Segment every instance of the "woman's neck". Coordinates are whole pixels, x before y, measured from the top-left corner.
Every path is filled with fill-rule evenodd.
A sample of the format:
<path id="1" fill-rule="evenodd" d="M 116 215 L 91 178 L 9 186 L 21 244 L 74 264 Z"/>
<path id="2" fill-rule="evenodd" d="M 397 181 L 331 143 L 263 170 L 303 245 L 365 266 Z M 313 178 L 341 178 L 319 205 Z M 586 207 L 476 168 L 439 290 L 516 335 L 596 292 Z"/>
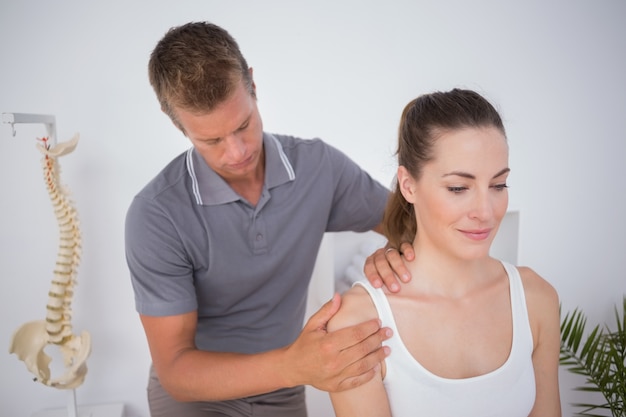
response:
<path id="1" fill-rule="evenodd" d="M 407 262 L 407 266 L 413 278 L 409 284 L 413 290 L 451 298 L 462 297 L 483 286 L 497 277 L 502 268 L 499 262 L 487 255 L 481 257 L 464 259 L 430 245 L 416 241 L 414 242 L 415 258 L 413 262 Z"/>

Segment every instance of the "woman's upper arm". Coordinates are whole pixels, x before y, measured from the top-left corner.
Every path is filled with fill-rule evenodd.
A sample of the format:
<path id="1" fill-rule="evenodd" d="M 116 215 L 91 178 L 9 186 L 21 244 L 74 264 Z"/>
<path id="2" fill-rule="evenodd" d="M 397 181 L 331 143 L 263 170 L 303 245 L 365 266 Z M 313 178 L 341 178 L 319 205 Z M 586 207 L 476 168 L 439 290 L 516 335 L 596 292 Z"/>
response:
<path id="1" fill-rule="evenodd" d="M 561 410 L 558 375 L 560 348 L 560 324 L 559 301 L 557 292 L 550 284 L 530 269 L 525 268 L 519 272 L 523 272 L 525 292 L 534 341 L 533 362 L 536 384 L 536 401 L 530 416 L 561 416 Z"/>
<path id="2" fill-rule="evenodd" d="M 382 380 L 380 372 L 373 379 L 362 385 L 356 388 L 339 392 L 330 393 L 331 400 L 335 411 L 336 417 L 391 417 L 391 413 L 386 392 Z"/>
<path id="3" fill-rule="evenodd" d="M 391 417 L 387 395 L 382 380 L 382 368 L 372 380 L 358 387 L 329 394 L 337 417 Z M 369 296 L 363 288 L 356 286 L 346 292 L 342 297 L 342 303 L 340 309 L 328 324 L 328 331 L 338 330 L 377 317 L 377 313 Z"/>

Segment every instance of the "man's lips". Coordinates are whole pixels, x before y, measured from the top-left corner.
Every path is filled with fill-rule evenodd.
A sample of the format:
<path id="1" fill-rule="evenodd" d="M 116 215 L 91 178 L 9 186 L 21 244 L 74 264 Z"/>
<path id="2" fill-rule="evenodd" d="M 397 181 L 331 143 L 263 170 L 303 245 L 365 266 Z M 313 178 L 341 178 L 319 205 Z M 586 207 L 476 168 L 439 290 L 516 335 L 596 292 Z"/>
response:
<path id="1" fill-rule="evenodd" d="M 231 169 L 240 169 L 247 166 L 248 165 L 253 161 L 253 157 L 252 155 L 240 162 L 232 164 L 229 165 Z"/>

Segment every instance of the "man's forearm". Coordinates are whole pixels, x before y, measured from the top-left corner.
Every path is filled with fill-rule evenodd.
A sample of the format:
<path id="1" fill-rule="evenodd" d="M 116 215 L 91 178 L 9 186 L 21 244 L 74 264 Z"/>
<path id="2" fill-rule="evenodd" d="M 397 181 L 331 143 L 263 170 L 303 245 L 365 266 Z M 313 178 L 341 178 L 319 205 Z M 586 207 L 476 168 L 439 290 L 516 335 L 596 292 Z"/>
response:
<path id="1" fill-rule="evenodd" d="M 382 347 L 382 342 L 392 336 L 389 329 L 380 327 L 380 321 L 374 319 L 330 333 L 326 329 L 328 322 L 340 307 L 341 300 L 337 293 L 332 299 L 311 316 L 294 342 L 287 346 L 258 354 L 248 354 L 209 352 L 197 350 L 187 336 L 182 337 L 180 342 L 169 343 L 161 334 L 157 338 L 157 330 L 152 318 L 141 316 L 150 341 L 154 365 L 162 385 L 178 401 L 216 401 L 240 398 L 271 392 L 278 389 L 303 385 L 311 385 L 321 390 L 332 392 L 355 387 L 372 379 L 380 362 L 390 353 Z M 163 319 L 159 317 L 158 322 L 163 325 Z"/>
<path id="2" fill-rule="evenodd" d="M 215 352 L 209 352 L 197 350 L 189 350 L 180 354 L 177 359 L 167 366 L 155 365 L 161 384 L 177 401 L 220 401 L 246 397 L 270 392 L 293 385 L 289 381 L 288 370 L 284 360 L 284 349 L 278 349 L 271 351 L 255 354 L 246 354 Z"/>

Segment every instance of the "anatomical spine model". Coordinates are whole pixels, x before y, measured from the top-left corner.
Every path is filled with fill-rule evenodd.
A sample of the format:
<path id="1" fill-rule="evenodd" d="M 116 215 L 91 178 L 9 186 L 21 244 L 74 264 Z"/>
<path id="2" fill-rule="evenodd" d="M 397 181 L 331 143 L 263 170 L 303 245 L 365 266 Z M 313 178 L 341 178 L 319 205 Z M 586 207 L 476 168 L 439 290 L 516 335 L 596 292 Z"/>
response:
<path id="1" fill-rule="evenodd" d="M 25 323 L 14 332 L 9 353 L 15 353 L 26 365 L 28 370 L 35 375 L 34 380 L 51 387 L 62 389 L 72 389 L 82 384 L 87 372 L 86 360 L 91 351 L 91 340 L 88 332 L 83 331 L 80 336 L 72 334 L 71 315 L 71 304 L 78 266 L 80 260 L 81 242 L 77 212 L 68 198 L 67 193 L 59 183 L 60 168 L 56 159 L 73 151 L 78 143 L 78 134 L 68 141 L 51 147 L 47 138 L 41 139 L 37 146 L 44 156 L 42 160 L 45 182 L 59 227 L 60 241 L 55 269 L 49 292 L 46 319 Z M 56 378 L 51 378 L 49 365 L 52 360 L 44 351 L 47 345 L 57 345 L 62 353 L 65 370 L 64 374 Z"/>

